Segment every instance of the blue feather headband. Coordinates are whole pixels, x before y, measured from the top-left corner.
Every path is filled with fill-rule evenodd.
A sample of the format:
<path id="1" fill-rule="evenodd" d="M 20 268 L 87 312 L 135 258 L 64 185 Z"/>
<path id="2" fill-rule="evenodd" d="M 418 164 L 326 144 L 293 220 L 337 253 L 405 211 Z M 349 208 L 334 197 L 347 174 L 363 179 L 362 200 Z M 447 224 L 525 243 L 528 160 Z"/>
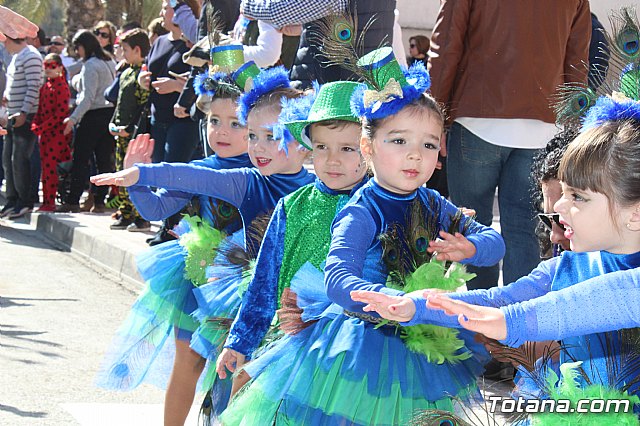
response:
<path id="1" fill-rule="evenodd" d="M 611 96 L 602 96 L 598 98 L 595 105 L 588 110 L 583 122 L 581 132 L 597 126 L 607 121 L 622 120 L 630 119 L 640 121 L 640 102 L 626 97 L 618 92 Z"/>
<path id="2" fill-rule="evenodd" d="M 236 84 L 229 74 L 222 72 L 216 72 L 210 75 L 207 71 L 196 76 L 194 80 L 194 90 L 198 96 L 207 96 L 214 98 L 216 94 L 225 93 L 238 96 L 242 93 L 242 89 Z"/>
<path id="3" fill-rule="evenodd" d="M 253 79 L 253 87 L 242 95 L 238 100 L 238 108 L 237 112 L 238 118 L 241 124 L 246 125 L 247 117 L 250 111 L 261 97 L 279 88 L 290 88 L 290 82 L 288 73 L 284 66 L 280 66 L 263 71 Z"/>
<path id="4" fill-rule="evenodd" d="M 288 155 L 288 149 L 287 145 L 291 142 L 297 141 L 284 124 L 296 121 L 306 120 L 315 101 L 317 93 L 319 93 L 320 87 L 319 82 L 313 81 L 313 90 L 301 97 L 289 99 L 284 97 L 281 101 L 281 112 L 279 115 L 278 122 L 273 129 L 273 135 L 275 139 L 280 140 L 279 149 L 285 151 Z"/>
<path id="5" fill-rule="evenodd" d="M 408 84 L 402 87 L 402 96 L 397 93 L 388 95 L 385 99 L 378 100 L 368 105 L 365 102 L 365 93 L 370 90 L 367 85 L 363 84 L 355 90 L 351 98 L 351 110 L 354 115 L 361 118 L 363 117 L 369 120 L 384 118 L 397 113 L 407 105 L 411 103 L 424 94 L 431 86 L 431 80 L 428 72 L 422 62 L 417 62 L 411 66 L 408 70 L 402 70 Z"/>

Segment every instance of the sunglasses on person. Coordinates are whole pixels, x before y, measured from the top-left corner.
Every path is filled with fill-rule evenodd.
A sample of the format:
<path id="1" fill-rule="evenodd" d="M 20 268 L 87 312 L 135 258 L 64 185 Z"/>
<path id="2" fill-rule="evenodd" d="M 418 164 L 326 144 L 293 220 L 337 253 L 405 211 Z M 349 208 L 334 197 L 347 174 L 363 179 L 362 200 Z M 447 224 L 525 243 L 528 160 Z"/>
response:
<path id="1" fill-rule="evenodd" d="M 55 62 L 45 62 L 44 64 L 44 68 L 47 69 L 55 69 L 59 67 L 61 65 Z"/>
<path id="2" fill-rule="evenodd" d="M 414 48 L 417 46 L 414 44 L 410 44 L 410 48 Z"/>
<path id="3" fill-rule="evenodd" d="M 94 33 L 95 35 L 100 37 L 104 39 L 109 39 L 110 37 L 110 33 L 108 32 L 103 32 L 99 30 L 95 30 Z"/>
<path id="4" fill-rule="evenodd" d="M 50 45 L 60 46 L 64 46 L 64 43 L 56 41 L 52 42 L 50 42 Z"/>
<path id="5" fill-rule="evenodd" d="M 538 213 L 538 218 L 549 231 L 551 231 L 553 223 L 554 223 L 558 226 L 564 231 L 565 229 L 564 225 L 560 222 L 560 218 L 558 213 Z"/>

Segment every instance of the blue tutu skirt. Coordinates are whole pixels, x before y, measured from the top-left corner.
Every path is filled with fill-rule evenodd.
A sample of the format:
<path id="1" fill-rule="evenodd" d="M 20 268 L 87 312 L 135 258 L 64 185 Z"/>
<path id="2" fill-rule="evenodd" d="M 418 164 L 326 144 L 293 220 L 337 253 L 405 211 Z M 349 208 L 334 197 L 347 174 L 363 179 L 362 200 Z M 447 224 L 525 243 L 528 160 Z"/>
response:
<path id="1" fill-rule="evenodd" d="M 482 372 L 487 355 L 483 345 L 475 342 L 471 333 L 461 332 L 459 336 L 474 355 L 460 362 L 436 364 L 429 362 L 425 356 L 408 350 L 395 327 L 376 324 L 345 315 L 342 308 L 330 302 L 324 293 L 323 273 L 307 263 L 301 269 L 292 280 L 291 289 L 296 295 L 298 306 L 303 309 L 302 319 L 311 325 L 294 335 L 289 335 L 274 343 L 259 357 L 244 367 L 252 380 L 220 417 L 224 425 L 258 425 L 278 421 L 309 425 L 345 424 L 356 425 L 390 425 L 407 424 L 417 411 L 428 409 L 453 410 L 453 398 L 479 397 L 476 379 Z"/>
<path id="2" fill-rule="evenodd" d="M 197 306 L 192 292 L 193 284 L 184 278 L 184 260 L 186 252 L 177 239 L 154 247 L 138 256 L 137 263 L 140 275 L 146 281 L 146 288 L 133 305 L 128 317 L 117 332 L 106 354 L 96 380 L 98 386 L 123 391 L 130 390 L 145 382 L 153 384 L 161 388 L 165 388 L 173 366 L 176 338 L 189 339 L 191 332 L 197 328 L 197 322 L 189 315 Z"/>

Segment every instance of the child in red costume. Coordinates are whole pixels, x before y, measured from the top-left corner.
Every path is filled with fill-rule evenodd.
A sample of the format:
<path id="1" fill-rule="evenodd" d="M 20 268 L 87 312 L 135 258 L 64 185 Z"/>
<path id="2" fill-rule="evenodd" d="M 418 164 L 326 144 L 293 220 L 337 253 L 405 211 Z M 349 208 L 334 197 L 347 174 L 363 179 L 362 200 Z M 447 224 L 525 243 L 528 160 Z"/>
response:
<path id="1" fill-rule="evenodd" d="M 58 183 L 57 167 L 58 163 L 70 160 L 70 135 L 63 135 L 63 120 L 69 116 L 69 105 L 70 93 L 60 55 L 51 53 L 46 56 L 44 62 L 46 81 L 40 89 L 39 103 L 38 110 L 32 122 L 32 131 L 40 137 L 40 153 L 42 168 L 43 202 L 38 212 L 51 212 L 55 210 L 55 200 Z"/>

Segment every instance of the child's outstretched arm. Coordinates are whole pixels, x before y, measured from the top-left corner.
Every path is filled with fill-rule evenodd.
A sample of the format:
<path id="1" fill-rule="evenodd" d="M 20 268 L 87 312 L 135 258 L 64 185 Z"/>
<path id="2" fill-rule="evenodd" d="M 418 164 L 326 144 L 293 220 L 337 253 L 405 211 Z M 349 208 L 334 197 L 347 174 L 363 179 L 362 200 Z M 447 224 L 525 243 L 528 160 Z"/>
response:
<path id="1" fill-rule="evenodd" d="M 157 164 L 138 164 L 134 167 L 117 173 L 108 173 L 91 177 L 92 182 L 98 185 L 139 186 L 151 186 L 190 193 L 206 195 L 220 199 L 229 203 L 236 207 L 240 206 L 244 200 L 251 175 L 251 169 L 246 168 L 217 170 L 190 163 L 161 163 Z"/>
<path id="2" fill-rule="evenodd" d="M 188 204 L 193 197 L 192 193 L 180 191 L 169 191 L 165 189 L 152 190 L 152 188 L 145 186 L 133 186 L 128 189 L 130 198 L 136 207 L 139 213 L 147 220 L 162 220 L 180 211 L 184 206 Z M 150 134 L 142 134 L 130 141 L 123 164 L 125 169 L 133 166 L 137 164 L 150 164 L 155 142 L 150 136 Z"/>
<path id="3" fill-rule="evenodd" d="M 505 317 L 507 335 L 503 343 L 515 347 L 527 341 L 557 340 L 570 337 L 640 326 L 640 267 L 630 270 L 618 271 L 598 276 L 558 291 L 551 292 L 539 298 L 500 308 Z"/>
<path id="4" fill-rule="evenodd" d="M 106 173 L 93 176 L 90 178 L 90 182 L 98 186 L 111 185 L 126 187 L 134 185 L 139 181 L 140 171 L 138 167 L 132 167 L 121 171 L 113 173 Z"/>
<path id="5" fill-rule="evenodd" d="M 283 200 L 280 200 L 274 212 L 270 221 L 259 251 L 254 275 L 242 299 L 242 305 L 233 323 L 229 334 L 223 347 L 230 349 L 236 353 L 249 357 L 259 345 L 265 336 L 274 317 L 278 304 L 278 283 L 283 256 L 284 238 L 286 227 L 286 217 Z M 218 366 L 223 370 L 225 365 L 229 363 L 224 360 Z M 218 370 L 219 375 L 222 370 Z"/>
<path id="6" fill-rule="evenodd" d="M 458 320 L 457 315 L 449 315 L 434 304 L 427 304 L 427 299 L 442 299 L 443 296 L 452 301 L 462 301 L 471 305 L 494 307 L 500 307 L 536 298 L 544 295 L 549 292 L 551 284 L 559 258 L 554 258 L 541 264 L 527 276 L 522 278 L 511 284 L 486 290 L 476 290 L 457 293 L 448 293 L 444 295 L 430 291 L 425 291 L 423 297 L 417 296 L 413 293 L 402 298 L 402 302 L 395 312 L 393 306 L 399 304 L 398 300 L 391 298 L 384 298 L 368 291 L 352 293 L 352 298 L 357 301 L 369 304 L 366 310 L 374 310 L 384 317 L 390 319 L 395 319 L 389 316 L 396 315 L 400 310 L 411 313 L 410 318 L 403 317 L 397 319 L 407 325 L 430 324 L 456 328 L 462 327 Z M 414 305 L 413 309 L 405 307 L 409 299 Z M 453 309 L 449 313 L 458 314 Z"/>
<path id="7" fill-rule="evenodd" d="M 331 301 L 340 305 L 346 310 L 354 312 L 362 311 L 363 305 L 351 299 L 350 292 L 358 290 L 378 292 L 393 296 L 402 296 L 404 292 L 387 287 L 383 284 L 372 283 L 362 278 L 366 254 L 376 236 L 376 227 L 369 213 L 364 207 L 357 205 L 349 205 L 339 212 L 332 226 L 332 238 L 325 268 L 325 286 L 327 290 L 327 295 Z"/>

